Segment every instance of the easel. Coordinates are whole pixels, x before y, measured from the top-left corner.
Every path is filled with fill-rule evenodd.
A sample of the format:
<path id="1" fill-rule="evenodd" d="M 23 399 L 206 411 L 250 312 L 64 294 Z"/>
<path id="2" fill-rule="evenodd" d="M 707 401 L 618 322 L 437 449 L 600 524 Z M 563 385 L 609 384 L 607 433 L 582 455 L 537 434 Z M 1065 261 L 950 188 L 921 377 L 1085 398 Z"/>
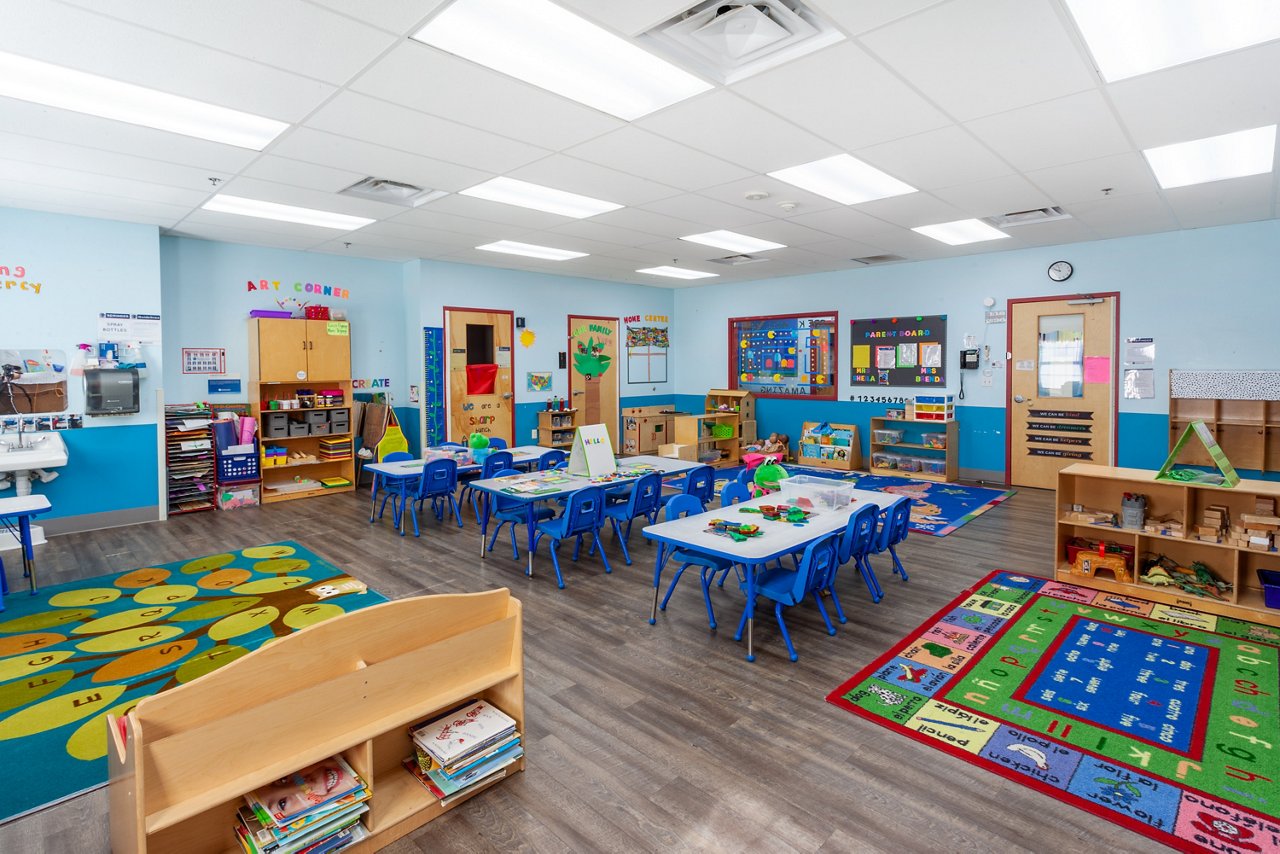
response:
<path id="1" fill-rule="evenodd" d="M 386 404 L 376 403 L 366 403 L 363 408 L 361 435 L 362 443 L 360 447 L 370 449 L 373 453 L 373 461 L 380 462 L 390 453 L 397 451 L 409 451 L 409 445 L 392 407 Z M 360 469 L 357 473 L 357 486 L 359 485 L 364 465 L 367 461 L 360 457 Z"/>

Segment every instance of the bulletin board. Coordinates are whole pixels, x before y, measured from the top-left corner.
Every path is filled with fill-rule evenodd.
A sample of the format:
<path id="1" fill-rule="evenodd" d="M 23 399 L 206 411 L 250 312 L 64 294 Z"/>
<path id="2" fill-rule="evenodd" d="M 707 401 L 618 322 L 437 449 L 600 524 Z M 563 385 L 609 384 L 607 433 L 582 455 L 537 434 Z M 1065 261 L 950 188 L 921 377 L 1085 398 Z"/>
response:
<path id="1" fill-rule="evenodd" d="M 728 322 L 729 360 L 729 388 L 750 391 L 757 397 L 800 397 L 835 400 L 837 392 L 837 342 L 838 312 L 813 314 L 798 314 L 732 318 Z"/>
<path id="2" fill-rule="evenodd" d="M 911 387 L 946 386 L 946 315 L 922 315 L 851 320 L 851 386 Z"/>

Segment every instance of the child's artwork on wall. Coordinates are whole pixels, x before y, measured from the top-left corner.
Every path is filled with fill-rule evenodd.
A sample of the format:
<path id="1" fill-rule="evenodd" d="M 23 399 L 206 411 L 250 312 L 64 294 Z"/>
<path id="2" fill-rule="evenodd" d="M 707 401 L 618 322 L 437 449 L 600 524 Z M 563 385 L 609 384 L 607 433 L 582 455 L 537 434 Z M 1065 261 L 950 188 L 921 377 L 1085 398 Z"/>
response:
<path id="1" fill-rule="evenodd" d="M 780 315 L 729 319 L 729 342 L 730 388 L 752 391 L 757 397 L 807 397 L 813 399 L 835 399 L 837 392 L 836 330 L 838 323 L 838 312 L 810 315 Z"/>
<path id="2" fill-rule="evenodd" d="M 946 315 L 857 319 L 851 321 L 851 384 L 902 387 L 946 385 L 944 355 L 946 338 Z"/>
<path id="3" fill-rule="evenodd" d="M 669 335 L 667 326 L 634 326 L 626 325 L 627 383 L 632 384 L 663 383 L 668 381 L 667 367 L 669 344 Z"/>
<path id="4" fill-rule="evenodd" d="M 543 392 L 550 391 L 552 386 L 552 372 L 527 372 L 527 391 L 532 392 Z"/>

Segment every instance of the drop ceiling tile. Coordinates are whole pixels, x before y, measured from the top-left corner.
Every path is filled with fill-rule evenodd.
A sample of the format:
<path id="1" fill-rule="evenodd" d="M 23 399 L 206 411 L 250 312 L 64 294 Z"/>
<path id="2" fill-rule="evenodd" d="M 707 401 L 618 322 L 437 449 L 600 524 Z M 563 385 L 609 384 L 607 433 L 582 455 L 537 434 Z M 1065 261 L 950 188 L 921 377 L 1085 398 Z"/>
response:
<path id="1" fill-rule="evenodd" d="M 309 1 L 343 14 L 348 17 L 383 29 L 399 35 L 406 36 L 416 31 L 428 16 L 449 0 L 379 0 L 375 3 L 369 3 L 362 0 L 311 0 Z"/>
<path id="2" fill-rule="evenodd" d="M 352 92 L 342 92 L 309 118 L 305 126 L 445 161 L 501 174 L 547 155 L 547 150 Z"/>
<path id="3" fill-rule="evenodd" d="M 75 6 L 274 67 L 335 84 L 342 84 L 394 43 L 394 36 L 303 0 L 274 0 L 266 4 L 255 0 L 221 0 L 217 3 L 154 3 L 149 0 L 114 0 L 106 4 L 89 0 L 65 0 Z"/>
<path id="4" fill-rule="evenodd" d="M 189 189 L 73 170 L 54 166 L 39 165 L 18 160 L 0 159 L 0 181 L 13 181 L 81 191 L 107 196 L 115 196 L 125 199 L 135 199 L 189 207 L 201 203 L 211 192 L 208 187 Z"/>
<path id="5" fill-rule="evenodd" d="M 627 125 L 617 130 L 568 149 L 565 153 L 584 160 L 676 187 L 696 190 L 747 177 L 752 174 L 750 170 L 649 132 L 633 125 Z"/>
<path id="6" fill-rule="evenodd" d="M 766 222 L 754 224 L 736 230 L 749 236 L 784 244 L 789 247 L 805 246 L 809 244 L 828 241 L 831 237 L 826 232 L 810 228 L 795 222 L 794 220 L 777 219 Z"/>
<path id="7" fill-rule="evenodd" d="M 553 154 L 534 163 L 511 171 L 509 177 L 628 206 L 640 205 L 678 195 L 680 191 L 672 187 L 562 154 Z"/>
<path id="8" fill-rule="evenodd" d="M 879 27 L 939 3 L 944 0 L 859 0 L 853 3 L 846 0 L 809 0 L 809 5 L 829 20 L 852 34 L 857 35 Z"/>
<path id="9" fill-rule="evenodd" d="M 416 226 L 463 235 L 467 235 L 469 239 L 484 238 L 476 242 L 487 242 L 499 239 L 519 239 L 528 230 L 510 224 L 506 225 L 492 221 L 468 218 L 435 210 L 435 203 L 399 214 L 394 221 L 397 225 L 408 226 Z"/>
<path id="10" fill-rule="evenodd" d="M 653 261 L 653 265 L 676 263 L 675 266 L 695 266 L 706 263 L 713 259 L 739 254 L 725 249 L 674 239 L 666 238 L 643 246 L 647 258 Z M 772 253 L 758 253 L 763 256 Z"/>
<path id="11" fill-rule="evenodd" d="M 76 8 L 49 2 L 5 4 L 4 49 L 44 61 L 283 121 L 299 121 L 335 91 L 331 85 Z"/>
<path id="12" fill-rule="evenodd" d="M 318 191 L 335 193 L 367 177 L 365 173 L 336 169 L 330 167 L 272 155 L 263 155 L 241 172 L 241 176 Z"/>
<path id="13" fill-rule="evenodd" d="M 1049 206 L 1059 202 L 1050 195 L 1033 185 L 1021 175 L 1007 175 L 1001 177 L 933 190 L 933 195 L 963 211 L 969 216 L 982 217 Z"/>
<path id="14" fill-rule="evenodd" d="M 860 41 L 875 55 L 912 82 L 926 97 L 961 122 L 1094 88 L 1099 81 L 1049 0 L 952 0 L 862 36 Z"/>
<path id="15" fill-rule="evenodd" d="M 1071 211 L 1074 217 L 1087 225 L 1101 238 L 1112 238 L 1176 230 L 1178 225 L 1165 198 L 1158 191 L 1148 193 L 1106 197 L 1072 204 Z"/>
<path id="16" fill-rule="evenodd" d="M 945 126 L 951 121 L 898 76 L 855 44 L 845 41 L 756 75 L 732 86 L 733 91 L 843 148 L 851 150 Z M 854 85 L 827 86 L 815 85 L 816 81 L 857 81 Z"/>
<path id="17" fill-rule="evenodd" d="M 377 219 L 398 215 L 405 209 L 400 206 L 296 186 L 272 182 L 250 177 L 237 177 L 218 188 L 219 195 L 233 195 L 264 201 Z"/>
<path id="18" fill-rule="evenodd" d="M 404 41 L 351 85 L 352 90 L 507 137 L 558 151 L 624 126 L 622 121 L 553 93 L 415 41 Z"/>
<path id="19" fill-rule="evenodd" d="M 51 200 L 40 188 L 33 186 L 29 199 L 20 189 L 17 193 L 11 193 L 8 186 L 0 187 L 0 208 L 8 207 L 17 209 L 52 213 L 69 216 L 76 216 L 149 225 L 166 228 L 176 222 L 181 216 L 160 215 L 137 211 L 127 206 L 118 206 L 113 202 L 102 208 L 69 202 L 63 203 Z"/>
<path id="20" fill-rule="evenodd" d="M 152 160 L 212 169 L 211 175 L 235 173 L 257 157 L 259 153 L 246 149 L 169 133 L 162 131 L 0 97 L 0 126 L 23 135 L 75 145 L 86 145 L 93 148 Z"/>
<path id="21" fill-rule="evenodd" d="M 460 195 L 449 195 L 428 205 L 433 214 L 458 216 L 491 223 L 495 228 L 517 227 L 523 230 L 549 228 L 562 224 L 570 219 L 564 216 L 489 200 Z"/>
<path id="22" fill-rule="evenodd" d="M 1013 227 L 1002 229 L 1012 237 L 1012 241 L 998 241 L 1002 243 L 1010 243 L 1014 241 L 1023 246 L 1043 246 L 1082 242 L 1097 239 L 1098 235 L 1089 225 L 1080 220 L 1074 218 Z M 1000 249 L 1016 247 L 1000 247 Z"/>
<path id="23" fill-rule="evenodd" d="M 656 213 L 704 225 L 706 231 L 719 229 L 742 230 L 751 224 L 769 221 L 772 215 L 764 211 L 756 212 L 697 194 L 689 193 L 645 204 L 642 208 Z"/>
<path id="24" fill-rule="evenodd" d="M 317 244 L 317 235 L 284 234 L 279 232 L 250 228 L 228 226 L 215 223 L 186 221 L 166 231 L 166 235 L 185 237 L 229 243 L 243 244 L 304 251 Z"/>
<path id="25" fill-rule="evenodd" d="M 366 240 L 352 241 L 337 239 L 310 246 L 308 251 L 351 257 L 398 262 L 404 262 L 427 256 L 415 249 L 387 246 Z"/>
<path id="26" fill-rule="evenodd" d="M 452 192 L 472 186 L 491 177 L 491 173 L 325 132 L 303 127 L 292 130 L 270 149 L 272 154 L 352 173 L 360 173 L 360 177 L 377 177 Z"/>
<path id="27" fill-rule="evenodd" d="M 334 239 L 340 235 L 357 233 L 328 228 L 198 209 L 185 218 L 177 228 L 185 232 L 188 228 L 209 227 L 232 231 L 255 232 L 307 241 L 307 246 Z"/>
<path id="28" fill-rule="evenodd" d="M 73 214 L 112 219 L 116 218 L 116 212 L 132 221 L 142 221 L 168 225 L 181 220 L 190 210 L 190 206 L 132 198 L 125 198 L 79 189 L 53 186 L 4 178 L 0 183 L 0 197 L 4 200 L 1 204 L 22 208 L 65 212 Z"/>
<path id="29" fill-rule="evenodd" d="M 561 5 L 619 34 L 634 35 L 644 32 L 695 5 L 698 0 L 646 0 L 640 3 L 611 0 L 561 0 Z"/>
<path id="30" fill-rule="evenodd" d="M 1232 179 L 1164 191 L 1175 216 L 1183 229 L 1248 222 L 1272 218 L 1274 214 L 1274 175 L 1266 174 Z"/>
<path id="31" fill-rule="evenodd" d="M 592 257 L 606 257 L 618 260 L 624 260 L 630 263 L 636 261 L 651 261 L 654 256 L 652 251 L 644 247 L 636 247 L 599 241 L 555 231 L 531 232 L 522 237 L 521 241 L 573 251 L 585 252 Z"/>
<path id="32" fill-rule="evenodd" d="M 1158 187 L 1148 163 L 1141 154 L 1134 152 L 1027 172 L 1027 179 L 1046 192 L 1058 205 L 1071 205 L 1081 202 L 1128 195 L 1156 193 Z"/>
<path id="33" fill-rule="evenodd" d="M 624 208 L 595 216 L 590 219 L 605 225 L 660 237 L 672 238 L 701 231 L 700 224 L 667 216 L 636 208 Z"/>
<path id="34" fill-rule="evenodd" d="M 792 185 L 764 175 L 735 181 L 702 190 L 701 194 L 720 201 L 742 207 L 751 212 L 779 218 L 793 218 L 804 214 L 843 206 L 833 200 L 800 189 Z M 747 194 L 765 193 L 767 198 L 756 200 L 747 199 Z M 786 212 L 778 206 L 784 203 L 795 203 L 795 209 Z"/>
<path id="35" fill-rule="evenodd" d="M 918 189 L 927 190 L 1013 174 L 1014 170 L 989 149 L 960 127 L 952 125 L 947 127 L 855 151 L 855 156 Z"/>
<path id="36" fill-rule="evenodd" d="M 455 248 L 459 248 L 476 245 L 475 236 L 426 226 L 412 224 L 399 218 L 378 221 L 360 229 L 361 239 L 380 239 L 387 245 L 437 245 Z"/>
<path id="37" fill-rule="evenodd" d="M 788 121 L 757 109 L 748 101 L 726 90 L 717 89 L 638 120 L 633 124 L 699 150 L 762 173 L 830 156 L 840 152 L 837 147 Z"/>
<path id="38" fill-rule="evenodd" d="M 190 189 L 211 190 L 210 176 L 226 180 L 232 173 L 172 163 L 94 148 L 15 134 L 0 133 L 0 149 L 8 159 L 125 179 L 138 180 Z"/>
<path id="39" fill-rule="evenodd" d="M 863 203 L 858 207 L 867 214 L 894 224 L 910 228 L 919 226 L 953 221 L 967 218 L 963 210 L 947 203 L 928 193 L 915 193 L 906 195 Z"/>
<path id="40" fill-rule="evenodd" d="M 1266 44 L 1129 79 L 1107 86 L 1108 94 L 1139 150 L 1276 123 L 1280 92 L 1280 41 Z"/>
<path id="41" fill-rule="evenodd" d="M 851 240 L 837 239 L 833 240 L 829 239 L 823 242 L 808 244 L 804 248 L 809 252 L 826 256 L 833 262 L 839 262 L 848 261 L 855 258 L 885 254 L 885 250 L 877 245 Z"/>
<path id="42" fill-rule="evenodd" d="M 658 237 L 653 234 L 638 231 L 601 221 L 601 216 L 573 221 L 549 230 L 547 235 L 562 234 L 577 236 L 605 243 L 634 248 L 653 243 Z"/>
<path id="43" fill-rule="evenodd" d="M 792 222 L 844 239 L 877 244 L 886 239 L 900 235 L 904 231 L 902 227 L 869 215 L 852 207 L 837 206 L 829 209 L 806 213 L 791 217 Z"/>
<path id="44" fill-rule="evenodd" d="M 1133 148 L 1100 91 L 1090 90 L 1050 101 L 970 121 L 965 125 L 975 136 L 1020 170 L 1028 171 L 1130 152 Z"/>

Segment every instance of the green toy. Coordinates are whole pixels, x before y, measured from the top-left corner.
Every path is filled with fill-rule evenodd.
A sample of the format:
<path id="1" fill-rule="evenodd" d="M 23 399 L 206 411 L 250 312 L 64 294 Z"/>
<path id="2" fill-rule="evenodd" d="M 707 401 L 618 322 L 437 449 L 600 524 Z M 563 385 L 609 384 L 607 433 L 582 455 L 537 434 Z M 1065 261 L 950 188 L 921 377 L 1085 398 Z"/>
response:
<path id="1" fill-rule="evenodd" d="M 788 477 L 786 470 L 780 465 L 772 461 L 767 461 L 756 468 L 753 480 L 756 486 L 764 490 L 775 491 L 779 488 L 779 481 Z"/>
<path id="2" fill-rule="evenodd" d="M 468 439 L 468 445 L 472 450 L 488 448 L 490 443 L 489 438 L 483 434 L 479 433 L 471 433 Z"/>

